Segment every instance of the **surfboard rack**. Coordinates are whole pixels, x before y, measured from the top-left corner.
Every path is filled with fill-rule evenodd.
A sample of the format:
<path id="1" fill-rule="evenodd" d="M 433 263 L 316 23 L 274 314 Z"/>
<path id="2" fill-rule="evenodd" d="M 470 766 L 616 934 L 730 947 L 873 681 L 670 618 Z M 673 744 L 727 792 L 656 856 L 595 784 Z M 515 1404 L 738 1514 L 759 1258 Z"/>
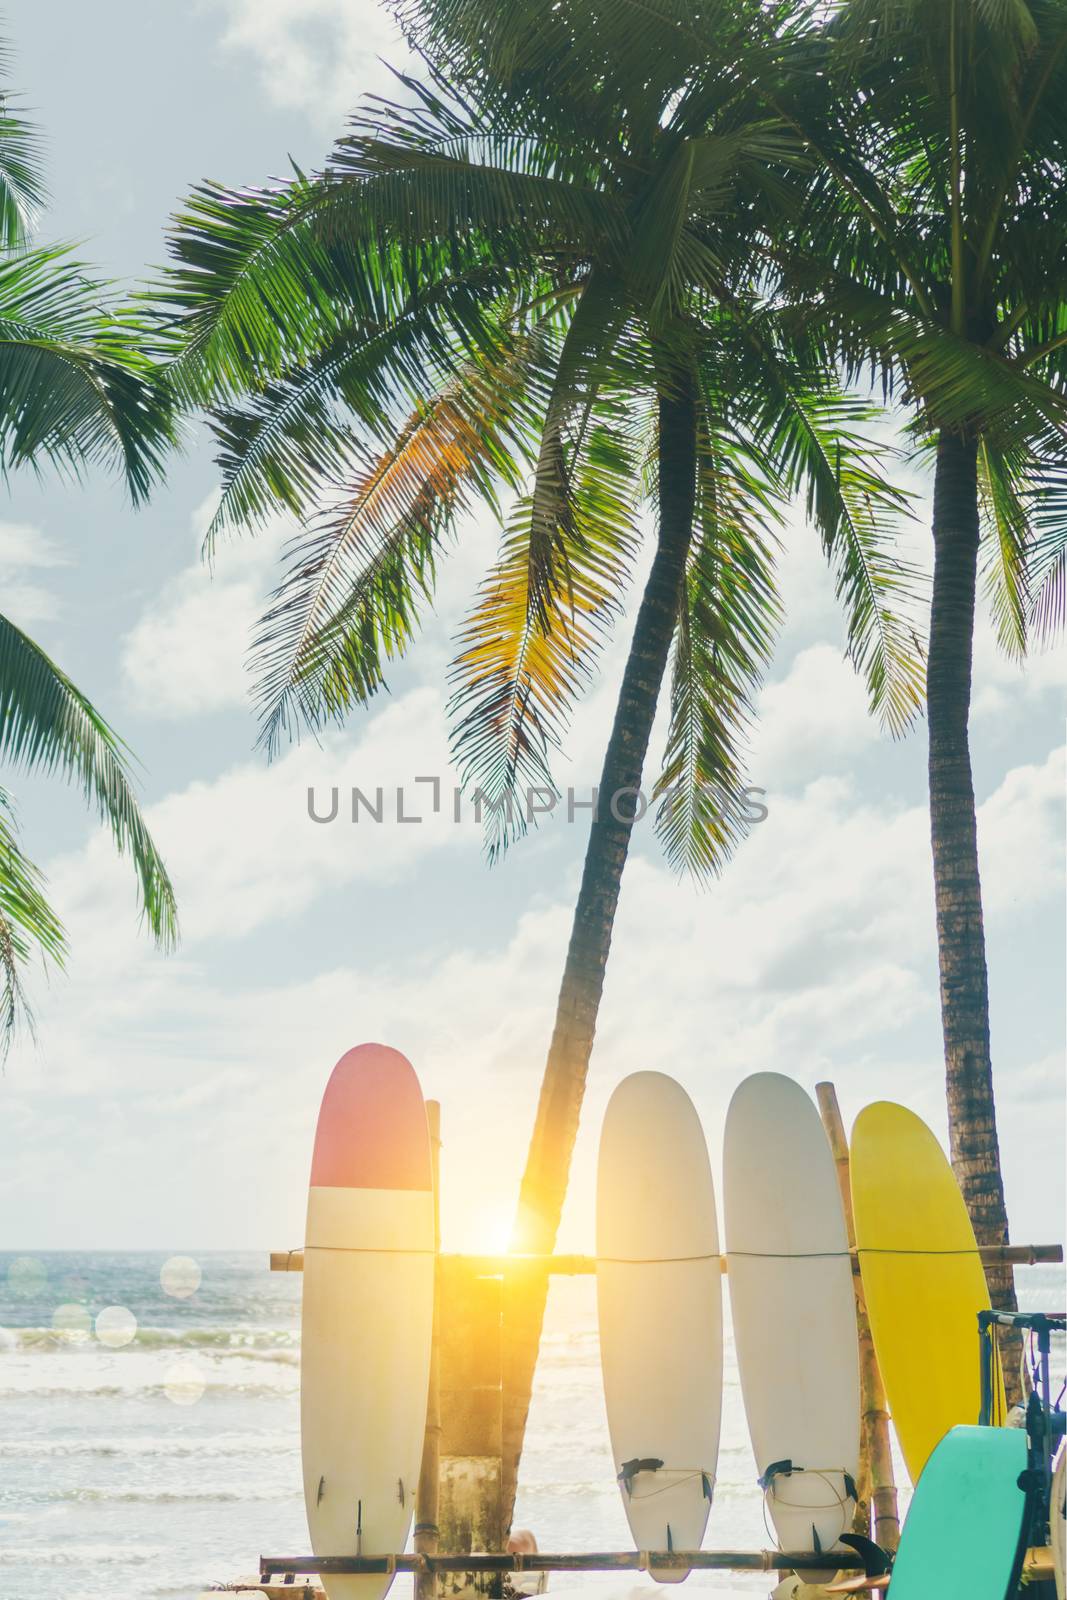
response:
<path id="1" fill-rule="evenodd" d="M 864 1560 L 853 1551 L 805 1552 L 718 1550 L 545 1553 L 476 1553 L 445 1555 L 406 1554 L 391 1556 L 262 1556 L 259 1563 L 261 1582 L 281 1573 L 291 1580 L 298 1575 L 348 1575 L 404 1573 L 505 1573 L 524 1572 L 641 1571 L 674 1570 L 683 1567 L 699 1570 L 770 1572 L 797 1568 L 830 1572 L 864 1570 Z"/>
<path id="2" fill-rule="evenodd" d="M 497 1553 L 504 1542 L 515 1467 L 504 1447 L 504 1415 L 512 1353 L 508 1344 L 509 1307 L 548 1276 L 594 1275 L 597 1257 L 587 1254 L 475 1254 L 442 1252 L 436 1232 L 437 1290 L 427 1424 L 416 1500 L 414 1552 L 393 1556 L 261 1556 L 259 1584 L 241 1584 L 273 1600 L 326 1600 L 313 1578 L 323 1574 L 414 1575 L 414 1600 L 487 1600 L 500 1574 L 522 1572 L 668 1572 L 684 1566 L 696 1570 L 772 1573 L 792 1570 L 864 1574 L 863 1560 L 853 1552 L 713 1551 L 638 1551 L 547 1554 Z M 896 1502 L 888 1440 L 888 1413 L 872 1391 L 864 1390 L 864 1423 L 875 1446 L 881 1436 L 885 1460 L 873 1449 L 873 1485 L 869 1477 L 863 1494 L 872 1492 L 882 1542 L 895 1548 Z M 1060 1263 L 1065 1255 L 1061 1244 L 1022 1244 L 979 1248 L 982 1265 Z M 439 1195 L 440 1106 L 429 1100 L 427 1110 L 434 1164 L 434 1191 Z M 304 1250 L 300 1248 L 270 1253 L 271 1272 L 304 1272 Z M 840 1136 L 839 1176 L 847 1190 L 847 1143 L 837 1114 Z M 851 1264 L 858 1293 L 861 1285 L 859 1255 L 851 1248 Z M 827 1112 L 820 1084 L 819 1103 L 826 1124 Z M 720 1271 L 728 1272 L 727 1256 L 719 1255 Z"/>

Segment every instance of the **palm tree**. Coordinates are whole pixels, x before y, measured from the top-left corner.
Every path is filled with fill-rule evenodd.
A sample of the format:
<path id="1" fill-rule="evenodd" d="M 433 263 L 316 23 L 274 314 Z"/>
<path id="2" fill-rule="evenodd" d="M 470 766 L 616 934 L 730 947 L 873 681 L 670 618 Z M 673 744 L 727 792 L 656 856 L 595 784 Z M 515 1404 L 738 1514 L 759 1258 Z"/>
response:
<path id="1" fill-rule="evenodd" d="M 36 132 L 0 98 L 0 465 L 5 475 L 16 468 L 53 466 L 70 475 L 98 462 L 119 468 L 135 503 L 146 495 L 172 437 L 169 413 L 143 347 L 145 329 L 117 311 L 108 286 L 90 276 L 66 249 L 30 245 L 30 231 L 44 196 Z M 132 856 L 145 918 L 157 941 L 166 948 L 176 940 L 177 926 L 172 886 L 137 806 L 126 747 L 86 697 L 38 645 L 6 617 L 0 615 L 0 756 L 21 770 L 54 773 L 78 784 L 109 826 L 119 852 Z M 61 966 L 67 950 L 62 925 L 45 897 L 42 874 L 19 848 L 13 804 L 6 789 L 0 789 L 0 1046 L 5 1052 L 20 1020 L 33 1029 L 22 981 L 22 968 L 35 954 Z M 0 47 L 0 73 L 7 65 Z"/>
<path id="2" fill-rule="evenodd" d="M 952 1159 L 980 1243 L 1005 1243 L 1008 1232 L 994 1105 L 985 945 L 968 728 L 976 593 L 980 578 L 1002 646 L 1021 657 L 1030 634 L 1062 620 L 1067 513 L 1067 280 L 1064 268 L 1067 149 L 1067 4 L 1062 0 L 949 0 L 934 9 L 905 0 L 846 0 L 826 27 L 812 36 L 796 66 L 808 69 L 773 101 L 820 159 L 805 216 L 791 241 L 793 278 L 808 326 L 821 325 L 828 359 L 841 358 L 852 375 L 873 371 L 912 408 L 912 435 L 934 461 L 933 578 L 926 685 L 929 726 L 929 786 L 941 999 Z M 1011 1268 L 989 1270 L 995 1303 L 1015 1307 Z"/>
<path id="3" fill-rule="evenodd" d="M 461 634 L 453 675 L 454 752 L 465 778 L 489 803 L 491 852 L 525 829 L 529 815 L 508 803 L 528 787 L 553 787 L 550 759 L 619 610 L 642 537 L 641 505 L 656 512 L 655 553 L 639 605 L 604 762 L 519 1207 L 516 1250 L 550 1252 L 558 1229 L 621 884 L 659 695 L 673 646 L 670 733 L 657 791 L 657 824 L 670 861 L 700 873 L 717 872 L 746 830 L 744 738 L 779 613 L 773 571 L 777 509 L 802 483 L 836 578 L 873 706 L 898 730 L 920 703 L 919 669 L 903 610 L 909 577 L 888 558 L 889 519 L 905 505 L 871 462 L 858 428 L 870 411 L 842 394 L 802 339 L 785 346 L 761 289 L 760 223 L 782 203 L 796 143 L 753 109 L 737 75 L 753 20 L 742 9 L 720 16 L 714 48 L 661 50 L 631 62 L 626 38 L 607 46 L 609 68 L 554 91 L 550 74 L 498 74 L 490 64 L 405 86 L 405 105 L 377 103 L 357 118 L 324 172 L 260 191 L 200 187 L 178 221 L 164 305 L 183 339 L 172 377 L 185 398 L 210 408 L 221 449 L 224 491 L 208 541 L 284 507 L 306 516 L 328 487 L 330 503 L 298 542 L 258 637 L 259 696 L 268 751 L 284 733 L 342 717 L 382 685 L 388 661 L 410 643 L 448 536 L 470 500 L 513 496 L 500 551 Z M 504 1450 L 509 1512 L 543 1317 L 545 1278 L 534 1272 L 510 1302 Z"/>

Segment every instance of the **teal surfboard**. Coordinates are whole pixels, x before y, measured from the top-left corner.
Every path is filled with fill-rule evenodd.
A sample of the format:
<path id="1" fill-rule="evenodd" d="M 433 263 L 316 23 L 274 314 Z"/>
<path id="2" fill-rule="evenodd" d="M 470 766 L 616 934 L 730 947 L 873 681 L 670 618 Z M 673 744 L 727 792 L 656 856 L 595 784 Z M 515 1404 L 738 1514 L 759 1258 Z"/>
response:
<path id="1" fill-rule="evenodd" d="M 938 1443 L 921 1473 L 903 1531 L 890 1586 L 891 1600 L 975 1600 L 1014 1600 L 1029 1533 L 1029 1497 L 1018 1481 L 1027 1466 L 1027 1439 L 1024 1429 L 956 1425 Z"/>

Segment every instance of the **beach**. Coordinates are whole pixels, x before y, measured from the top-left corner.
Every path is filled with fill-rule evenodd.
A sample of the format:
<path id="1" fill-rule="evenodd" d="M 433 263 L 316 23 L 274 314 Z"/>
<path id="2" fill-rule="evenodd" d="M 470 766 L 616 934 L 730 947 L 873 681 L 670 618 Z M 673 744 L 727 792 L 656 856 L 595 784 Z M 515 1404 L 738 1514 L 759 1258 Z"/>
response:
<path id="1" fill-rule="evenodd" d="M 308 1543 L 301 1493 L 299 1438 L 299 1276 L 269 1273 L 266 1254 L 163 1252 L 128 1254 L 6 1253 L 0 1257 L 0 1565 L 7 1590 L 38 1600 L 112 1600 L 185 1595 L 254 1571 L 259 1553 L 301 1553 Z M 534 1404 L 522 1466 L 516 1525 L 532 1527 L 543 1549 L 628 1549 L 630 1542 L 613 1473 L 600 1382 L 593 1282 L 558 1279 L 551 1297 Z M 757 1548 L 769 1545 L 745 1426 L 732 1343 L 727 1339 L 722 1451 L 706 1545 Z M 1021 1302 L 1027 1308 L 1063 1308 L 1063 1269 L 1036 1266 L 1016 1272 Z M 136 1334 L 127 1344 L 107 1345 L 96 1334 L 98 1315 L 117 1307 L 136 1317 Z M 688 1585 L 736 1595 L 766 1593 L 766 1578 L 694 1575 Z M 199 1286 L 189 1294 L 189 1268 L 170 1275 L 182 1294 L 164 1293 L 159 1274 L 169 1260 L 189 1254 L 201 1271 Z M 98 1324 L 105 1338 L 126 1338 L 131 1324 L 113 1311 Z M 556 1579 L 554 1588 L 611 1583 L 606 1575 Z M 399 1578 L 393 1593 L 406 1596 L 411 1580 Z M 1062 1377 L 1063 1349 L 1054 1358 Z"/>

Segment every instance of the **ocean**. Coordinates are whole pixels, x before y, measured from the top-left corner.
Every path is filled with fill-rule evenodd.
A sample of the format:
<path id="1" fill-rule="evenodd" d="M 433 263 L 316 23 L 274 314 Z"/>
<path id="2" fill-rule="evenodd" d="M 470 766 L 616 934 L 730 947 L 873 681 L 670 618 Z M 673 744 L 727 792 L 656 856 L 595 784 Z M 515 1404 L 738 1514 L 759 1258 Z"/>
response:
<path id="1" fill-rule="evenodd" d="M 299 1458 L 299 1275 L 270 1274 L 265 1254 L 204 1253 L 192 1258 L 152 1253 L 0 1254 L 0 1585 L 37 1600 L 124 1600 L 195 1595 L 208 1585 L 255 1573 L 259 1553 L 295 1553 L 307 1548 Z M 600 1385 L 593 1282 L 564 1278 L 553 1284 L 515 1522 L 534 1529 L 542 1549 L 629 1548 L 630 1541 L 614 1478 Z M 733 1351 L 727 1348 L 722 1451 L 707 1544 L 757 1548 L 769 1544 L 746 1433 Z M 1031 1308 L 1062 1309 L 1066 1290 L 1062 1268 L 1019 1269 L 1020 1300 Z M 688 1585 L 739 1596 L 767 1593 L 766 1578 L 695 1575 Z M 392 1594 L 407 1600 L 411 1579 L 400 1578 Z"/>

